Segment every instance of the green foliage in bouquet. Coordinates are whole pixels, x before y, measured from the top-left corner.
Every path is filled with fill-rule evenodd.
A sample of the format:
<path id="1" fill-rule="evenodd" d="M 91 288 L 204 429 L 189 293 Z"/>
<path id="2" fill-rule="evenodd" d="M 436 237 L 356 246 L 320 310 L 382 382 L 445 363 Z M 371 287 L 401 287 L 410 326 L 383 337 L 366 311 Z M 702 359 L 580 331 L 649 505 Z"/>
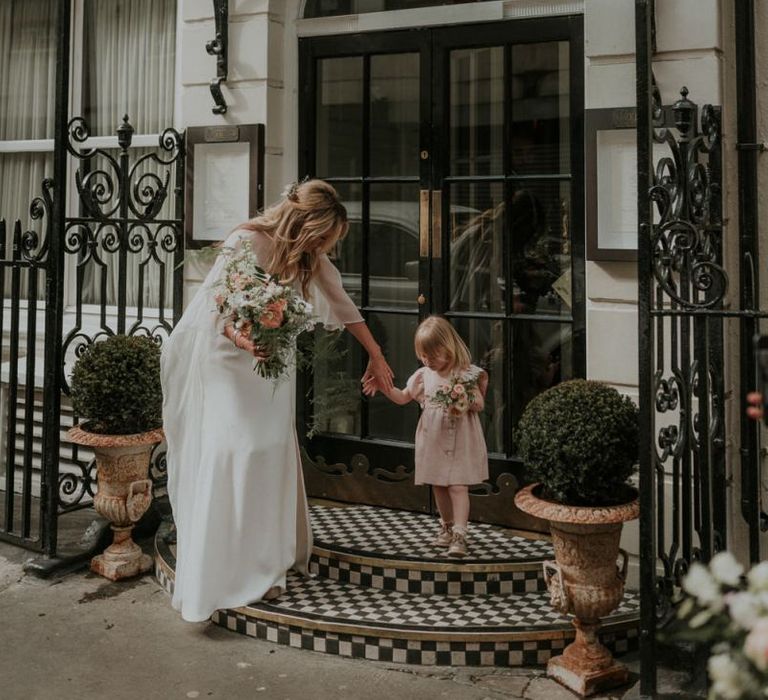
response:
<path id="1" fill-rule="evenodd" d="M 117 335 L 91 345 L 75 363 L 70 383 L 72 400 L 75 413 L 86 423 L 86 428 L 92 432 L 118 435 L 140 433 L 160 427 L 162 423 L 162 396 L 160 376 L 160 349 L 152 340 L 146 337 Z"/>
<path id="2" fill-rule="evenodd" d="M 537 396 L 527 405 L 518 427 L 517 444 L 530 478 L 543 484 L 543 497 L 570 505 L 604 506 L 630 501 L 632 492 L 627 483 L 635 468 L 638 452 L 638 410 L 628 397 L 600 382 L 577 379 L 561 383 Z"/>
<path id="3" fill-rule="evenodd" d="M 708 567 L 695 561 L 682 584 L 685 594 L 677 609 L 677 619 L 660 636 L 663 641 L 686 641 L 704 645 L 709 653 L 708 672 L 711 683 L 709 697 L 713 699 L 734 700 L 756 700 L 768 698 L 768 562 L 759 563 L 745 575 L 742 567 L 729 552 L 721 552 L 714 556 Z"/>

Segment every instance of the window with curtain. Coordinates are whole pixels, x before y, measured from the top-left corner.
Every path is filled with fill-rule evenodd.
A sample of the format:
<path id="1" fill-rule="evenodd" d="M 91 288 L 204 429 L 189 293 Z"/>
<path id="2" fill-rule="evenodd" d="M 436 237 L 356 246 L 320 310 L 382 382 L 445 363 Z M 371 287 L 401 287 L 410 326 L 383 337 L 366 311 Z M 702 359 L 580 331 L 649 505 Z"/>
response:
<path id="1" fill-rule="evenodd" d="M 42 179 L 52 174 L 54 115 L 55 59 L 55 23 L 57 4 L 55 0 L 1 0 L 0 5 L 0 219 L 5 219 L 7 226 L 6 241 L 9 258 L 14 220 L 19 219 L 24 230 L 40 225 L 29 217 L 30 202 L 42 193 Z M 5 295 L 10 294 L 10 280 L 6 281 Z M 27 289 L 22 279 L 22 297 L 26 297 Z M 42 283 L 37 297 L 42 298 Z"/>
<path id="2" fill-rule="evenodd" d="M 153 135 L 155 143 L 164 129 L 173 125 L 175 85 L 176 0 L 84 0 L 83 13 L 82 114 L 87 122 L 92 136 L 112 136 L 126 113 L 137 135 Z M 107 305 L 116 303 L 118 291 L 117 255 L 99 246 L 99 256 L 104 265 L 89 263 L 84 272 L 83 303 L 100 303 L 105 289 Z M 157 253 L 166 266 L 160 266 L 153 262 L 144 266 L 143 305 L 148 308 L 171 304 L 173 258 L 158 248 Z M 146 244 L 140 252 L 128 254 L 127 301 L 129 306 L 138 306 L 140 269 L 150 253 Z M 165 170 L 148 160 L 141 166 L 133 181 L 150 170 L 164 178 Z M 155 149 L 151 147 L 133 147 L 131 151 L 131 164 Z M 172 216 L 173 199 L 171 195 L 157 217 L 161 219 Z M 165 299 L 159 299 L 161 275 L 165 276 Z M 135 233 L 146 238 L 150 234 L 143 229 L 135 229 Z"/>

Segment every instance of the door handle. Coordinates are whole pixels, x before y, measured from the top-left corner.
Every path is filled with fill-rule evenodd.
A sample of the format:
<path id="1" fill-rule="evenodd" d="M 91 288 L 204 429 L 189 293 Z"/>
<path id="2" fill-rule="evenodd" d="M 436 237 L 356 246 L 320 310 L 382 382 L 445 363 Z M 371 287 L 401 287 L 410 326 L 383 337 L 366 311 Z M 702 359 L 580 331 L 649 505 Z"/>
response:
<path id="1" fill-rule="evenodd" d="M 432 255 L 433 259 L 437 259 L 441 258 L 442 228 L 442 190 L 432 190 Z"/>
<path id="2" fill-rule="evenodd" d="M 419 257 L 424 258 L 429 257 L 429 233 L 430 229 L 429 212 L 429 207 L 430 191 L 426 189 L 420 190 L 419 211 Z"/>

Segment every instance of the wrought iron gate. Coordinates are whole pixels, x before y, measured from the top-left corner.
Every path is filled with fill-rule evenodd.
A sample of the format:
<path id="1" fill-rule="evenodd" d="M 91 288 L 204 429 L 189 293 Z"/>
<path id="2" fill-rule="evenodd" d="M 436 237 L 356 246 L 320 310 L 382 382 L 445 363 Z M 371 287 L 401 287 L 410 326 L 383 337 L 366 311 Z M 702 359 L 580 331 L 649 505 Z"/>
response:
<path id="1" fill-rule="evenodd" d="M 58 516 L 89 506 L 94 492 L 95 472 L 92 455 L 67 441 L 64 431 L 76 421 L 68 401 L 68 376 L 74 362 L 90 344 L 112 334 L 147 335 L 161 345 L 181 315 L 183 298 L 184 145 L 181 135 L 173 129 L 163 131 L 157 148 L 134 157 L 131 148 L 133 129 L 127 116 L 117 130 L 118 149 L 88 148 L 88 125 L 80 116 L 68 121 L 70 2 L 65 0 L 59 6 L 53 177 L 42 181 L 42 194 L 31 203 L 31 217 L 40 227 L 24 232 L 19 220 L 12 225 L 10 245 L 6 245 L 6 224 L 0 221 L 0 334 L 3 348 L 0 441 L 3 457 L 4 494 L 0 507 L 0 538 L 52 556 L 56 555 Z M 164 453 L 157 450 L 151 470 L 157 493 L 164 487 Z M 76 206 L 68 212 L 66 184 L 73 170 L 77 193 Z"/>
<path id="2" fill-rule="evenodd" d="M 639 325 L 640 455 L 641 697 L 656 696 L 656 632 L 673 612 L 672 599 L 692 561 L 706 561 L 728 545 L 728 472 L 726 468 L 726 418 L 739 422 L 741 439 L 739 447 L 741 512 L 749 531 L 749 555 L 752 562 L 760 559 L 759 535 L 766 516 L 760 502 L 759 442 L 755 423 L 744 415 L 744 394 L 756 386 L 752 347 L 758 319 L 768 317 L 757 305 L 758 256 L 754 219 L 740 206 L 739 259 L 740 294 L 730 291 L 723 256 L 721 129 L 719 109 L 708 104 L 699 110 L 683 88 L 673 106 L 664 108 L 653 77 L 654 17 L 652 0 L 636 0 L 638 183 L 638 303 Z M 726 416 L 725 406 L 724 339 L 738 337 L 740 388 L 733 403 L 734 416 Z M 738 149 L 747 150 L 754 146 L 754 134 L 746 139 L 740 123 Z M 740 167 L 740 204 L 749 185 Z M 743 7 L 741 18 L 748 24 L 752 9 Z"/>

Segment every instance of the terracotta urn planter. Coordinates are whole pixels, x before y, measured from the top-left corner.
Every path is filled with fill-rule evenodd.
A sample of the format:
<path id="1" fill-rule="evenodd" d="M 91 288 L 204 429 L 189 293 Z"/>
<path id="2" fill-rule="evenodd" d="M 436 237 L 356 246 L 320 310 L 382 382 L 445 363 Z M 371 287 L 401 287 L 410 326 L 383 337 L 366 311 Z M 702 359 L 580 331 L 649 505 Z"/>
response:
<path id="1" fill-rule="evenodd" d="M 539 483 L 524 488 L 515 495 L 515 503 L 519 509 L 530 515 L 549 520 L 556 562 L 544 562 L 544 573 L 553 608 L 561 613 L 573 615 L 576 638 L 560 655 L 549 660 L 547 673 L 576 693 L 587 696 L 628 682 L 628 669 L 614 660 L 610 651 L 597 640 L 601 618 L 615 610 L 623 598 L 627 567 L 627 555 L 619 546 L 623 522 L 639 517 L 639 503 L 637 499 L 625 504 L 606 507 L 588 507 L 570 506 L 541 498 Z M 620 555 L 622 559 L 621 566 L 616 565 Z"/>
<path id="2" fill-rule="evenodd" d="M 161 428 L 142 433 L 127 435 L 109 435 L 90 432 L 76 425 L 68 431 L 70 439 L 76 444 L 92 448 L 96 458 L 98 490 L 94 498 L 94 506 L 97 512 L 110 521 L 115 540 L 103 553 L 93 558 L 90 567 L 92 571 L 113 581 L 129 578 L 149 571 L 152 567 L 152 561 L 131 538 L 131 532 L 135 524 L 147 510 L 152 499 L 152 484 L 148 476 L 151 454 L 154 447 L 165 438 Z"/>

